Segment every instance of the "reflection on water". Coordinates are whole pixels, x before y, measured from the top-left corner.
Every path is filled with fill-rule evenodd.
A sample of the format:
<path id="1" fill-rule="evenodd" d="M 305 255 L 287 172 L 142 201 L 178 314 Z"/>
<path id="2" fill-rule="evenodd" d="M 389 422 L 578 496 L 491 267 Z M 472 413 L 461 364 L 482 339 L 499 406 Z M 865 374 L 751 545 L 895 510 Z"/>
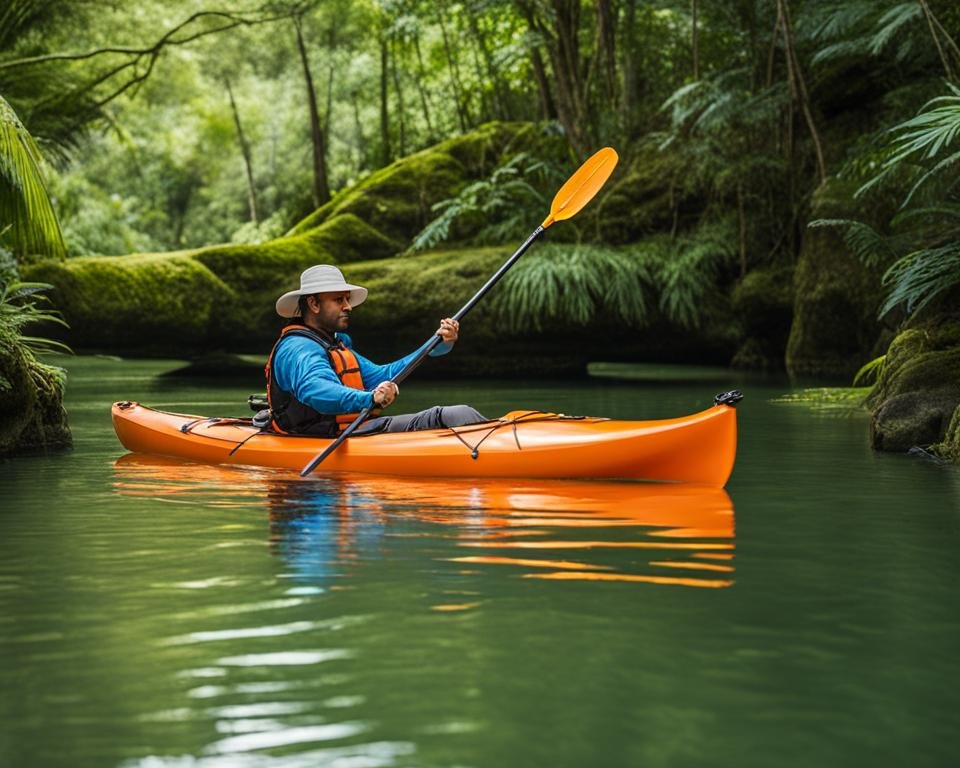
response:
<path id="1" fill-rule="evenodd" d="M 246 506 L 266 500 L 269 510 L 272 548 L 287 561 L 305 590 L 330 588 L 392 539 L 425 539 L 437 544 L 435 558 L 470 574 L 480 568 L 499 567 L 524 578 L 627 582 L 715 588 L 733 585 L 734 515 L 732 502 L 724 490 L 686 485 L 623 483 L 593 481 L 439 480 L 371 476 L 303 479 L 283 471 L 198 464 L 129 454 L 116 461 L 114 487 L 126 496 L 147 496 L 172 503 L 220 507 Z M 435 605 L 438 610 L 457 610 L 475 607 L 476 601 Z"/>
<path id="2" fill-rule="evenodd" d="M 291 472 L 198 464 L 130 454 L 114 463 L 113 488 L 128 499 L 188 506 L 186 518 L 204 515 L 208 526 L 219 510 L 229 510 L 230 523 L 216 524 L 215 548 L 233 547 L 236 559 L 223 572 L 207 567 L 202 577 L 179 579 L 170 586 L 197 594 L 198 604 L 167 615 L 153 642 L 156 654 L 176 660 L 179 703 L 143 712 L 138 720 L 158 728 L 200 729 L 201 750 L 188 758 L 156 754 L 126 761 L 125 768 L 352 765 L 381 766 L 420 764 L 421 751 L 485 729 L 487 717 L 473 709 L 478 688 L 469 678 L 477 660 L 475 630 L 468 629 L 504 591 L 503 579 L 571 579 L 589 588 L 610 591 L 605 582 L 723 588 L 733 584 L 734 520 L 732 504 L 725 491 L 684 486 L 600 482 L 497 480 L 469 481 L 374 477 L 302 478 Z M 276 557 L 275 581 L 288 585 L 281 593 L 252 600 L 241 583 L 252 558 L 237 546 L 267 546 Z M 398 681 L 463 691 L 459 711 L 436 706 L 429 697 L 409 699 Z M 445 623 L 454 638 L 460 621 L 466 633 L 457 641 L 432 645 L 428 664 L 419 648 L 436 629 L 423 626 L 424 615 Z M 409 730 L 384 729 L 384 711 L 410 713 Z M 233 544 L 222 538 L 224 531 L 240 538 Z"/>

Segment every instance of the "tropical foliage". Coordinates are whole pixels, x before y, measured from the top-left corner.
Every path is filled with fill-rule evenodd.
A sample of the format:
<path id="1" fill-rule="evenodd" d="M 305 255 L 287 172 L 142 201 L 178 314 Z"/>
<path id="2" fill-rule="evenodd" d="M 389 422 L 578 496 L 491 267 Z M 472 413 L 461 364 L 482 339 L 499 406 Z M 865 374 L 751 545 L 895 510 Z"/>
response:
<path id="1" fill-rule="evenodd" d="M 58 220 L 54 212 L 41 175 L 40 166 L 42 160 L 38 146 L 7 102 L 0 95 L 0 226 L 4 227 L 0 235 L 0 243 L 4 243 L 25 261 L 44 256 L 60 257 L 64 256 L 64 244 Z"/>
<path id="2" fill-rule="evenodd" d="M 918 312 L 960 282 L 960 178 L 957 173 L 960 156 L 960 88 L 948 83 L 949 95 L 938 97 L 927 103 L 916 116 L 895 126 L 882 146 L 880 172 L 858 189 L 858 197 L 866 198 L 887 186 L 905 190 L 899 212 L 889 220 L 889 231 L 881 232 L 864 222 L 849 220 L 818 221 L 813 224 L 838 226 L 843 229 L 847 243 L 869 266 L 885 266 L 883 282 L 889 291 L 879 311 L 881 315 L 902 306 L 908 315 Z"/>

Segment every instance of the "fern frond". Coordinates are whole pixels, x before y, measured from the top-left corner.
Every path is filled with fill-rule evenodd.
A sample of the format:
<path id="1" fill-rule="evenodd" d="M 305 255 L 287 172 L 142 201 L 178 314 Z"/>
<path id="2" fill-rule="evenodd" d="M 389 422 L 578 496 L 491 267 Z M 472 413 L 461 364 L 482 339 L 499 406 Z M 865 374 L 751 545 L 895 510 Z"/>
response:
<path id="1" fill-rule="evenodd" d="M 913 252 L 895 262 L 883 276 L 883 284 L 892 287 L 879 313 L 881 317 L 896 306 L 904 305 L 908 313 L 912 314 L 921 310 L 942 293 L 960 283 L 960 240 L 937 248 L 925 248 Z"/>
<path id="2" fill-rule="evenodd" d="M 886 355 L 883 355 L 867 363 L 860 368 L 855 375 L 852 383 L 853 387 L 870 385 L 877 381 L 882 375 L 885 367 Z"/>

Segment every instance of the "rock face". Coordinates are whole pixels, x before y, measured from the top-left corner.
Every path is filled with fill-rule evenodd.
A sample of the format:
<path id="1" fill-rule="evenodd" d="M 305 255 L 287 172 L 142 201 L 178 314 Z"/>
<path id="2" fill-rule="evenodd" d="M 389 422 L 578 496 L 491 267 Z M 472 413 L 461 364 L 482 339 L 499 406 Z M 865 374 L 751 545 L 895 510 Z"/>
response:
<path id="1" fill-rule="evenodd" d="M 793 314 L 793 269 L 788 266 L 757 269 L 747 274 L 734 290 L 732 298 L 733 311 L 743 327 L 744 340 L 731 362 L 732 367 L 755 370 L 782 371 L 784 366 L 784 356 Z"/>
<path id="2" fill-rule="evenodd" d="M 30 353 L 8 339 L 0 338 L 0 458 L 36 451 L 69 447 L 72 441 L 63 404 L 64 377 L 62 371 L 37 362 Z"/>
<path id="3" fill-rule="evenodd" d="M 833 227 L 809 227 L 805 230 L 794 279 L 794 314 L 786 350 L 786 367 L 791 376 L 807 376 L 839 378 L 849 381 L 863 364 L 881 353 L 876 347 L 883 331 L 875 315 L 882 296 L 879 277 L 865 268 L 844 242 L 840 230 Z M 813 199 L 810 220 L 850 217 L 855 186 L 848 182 L 832 178 L 816 192 Z"/>
<path id="4" fill-rule="evenodd" d="M 942 453 L 957 456 L 959 426 L 956 414 L 960 405 L 960 319 L 946 317 L 941 314 L 899 334 L 888 349 L 882 374 L 867 400 L 873 411 L 870 434 L 873 448 L 887 451 L 906 451 L 915 446 L 926 448 L 940 444 Z"/>

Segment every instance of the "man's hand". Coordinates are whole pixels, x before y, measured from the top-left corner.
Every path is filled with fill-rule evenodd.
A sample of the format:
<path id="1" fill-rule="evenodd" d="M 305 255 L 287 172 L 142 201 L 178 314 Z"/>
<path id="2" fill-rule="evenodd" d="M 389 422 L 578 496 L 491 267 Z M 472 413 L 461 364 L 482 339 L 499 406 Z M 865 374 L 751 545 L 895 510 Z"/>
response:
<path id="1" fill-rule="evenodd" d="M 376 404 L 381 407 L 386 407 L 392 404 L 399 393 L 399 388 L 393 381 L 386 381 L 379 384 L 373 391 L 373 398 Z"/>
<path id="2" fill-rule="evenodd" d="M 451 318 L 444 318 L 441 322 L 439 327 L 436 333 L 441 337 L 442 341 L 448 344 L 453 344 L 458 340 L 459 322 Z"/>

